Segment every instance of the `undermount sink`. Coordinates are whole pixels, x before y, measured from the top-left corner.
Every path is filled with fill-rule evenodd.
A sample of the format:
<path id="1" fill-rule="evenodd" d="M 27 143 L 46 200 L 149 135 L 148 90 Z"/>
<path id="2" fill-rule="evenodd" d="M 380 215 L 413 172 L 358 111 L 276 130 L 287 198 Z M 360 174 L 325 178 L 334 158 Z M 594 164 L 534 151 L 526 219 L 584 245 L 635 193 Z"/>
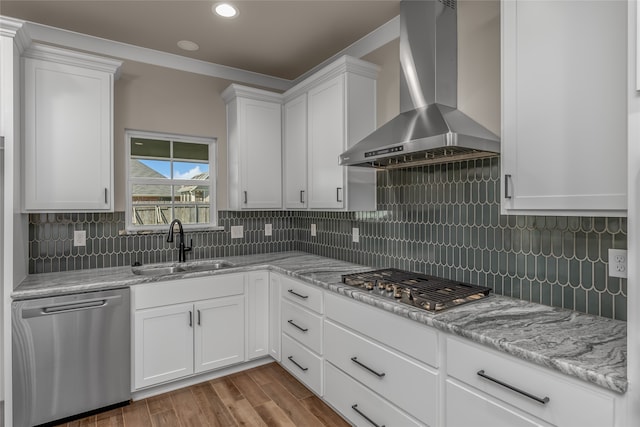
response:
<path id="1" fill-rule="evenodd" d="M 191 264 L 173 265 L 158 265 L 136 266 L 132 267 L 132 271 L 134 275 L 153 276 L 166 275 L 184 273 L 206 271 L 213 271 L 235 266 L 231 262 L 220 260 L 215 261 L 207 262 L 202 262 Z"/>

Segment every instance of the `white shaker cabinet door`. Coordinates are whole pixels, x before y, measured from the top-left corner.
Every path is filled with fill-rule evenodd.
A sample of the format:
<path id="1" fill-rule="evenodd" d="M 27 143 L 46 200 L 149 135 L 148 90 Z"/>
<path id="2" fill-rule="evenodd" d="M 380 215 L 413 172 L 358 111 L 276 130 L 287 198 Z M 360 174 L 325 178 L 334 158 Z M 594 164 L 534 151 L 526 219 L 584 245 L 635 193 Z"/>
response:
<path id="1" fill-rule="evenodd" d="M 189 303 L 148 309 L 135 312 L 134 348 L 135 370 L 135 389 L 138 389 L 183 377 L 192 374 L 194 369 L 193 360 L 193 304 Z"/>
<path id="2" fill-rule="evenodd" d="M 307 95 L 303 94 L 284 104 L 284 125 L 283 146 L 284 168 L 284 195 L 285 199 L 284 203 L 286 209 L 302 209 L 307 207 L 308 194 L 307 187 Z"/>
<path id="3" fill-rule="evenodd" d="M 198 373 L 245 361 L 245 347 L 244 332 L 245 328 L 244 307 L 244 296 L 241 295 L 194 303 L 194 328 L 195 372 Z"/>
<path id="4" fill-rule="evenodd" d="M 338 158 L 345 148 L 344 76 L 338 76 L 308 91 L 308 137 L 309 161 L 308 165 L 309 207 L 313 209 L 340 209 L 344 207 L 344 167 L 339 165 Z"/>
<path id="5" fill-rule="evenodd" d="M 253 359 L 267 355 L 269 352 L 269 301 L 270 293 L 269 272 L 265 271 L 247 273 L 247 319 L 248 323 L 247 332 L 247 360 Z"/>
<path id="6" fill-rule="evenodd" d="M 25 78 L 24 82 L 25 130 L 25 210 L 69 211 L 78 210 L 110 210 L 112 206 L 112 170 L 113 166 L 112 127 L 112 74 L 33 58 L 25 58 L 24 63 Z"/>
<path id="7" fill-rule="evenodd" d="M 626 215 L 627 185 L 627 1 L 501 1 L 502 37 L 502 209 L 505 214 L 564 215 Z"/>

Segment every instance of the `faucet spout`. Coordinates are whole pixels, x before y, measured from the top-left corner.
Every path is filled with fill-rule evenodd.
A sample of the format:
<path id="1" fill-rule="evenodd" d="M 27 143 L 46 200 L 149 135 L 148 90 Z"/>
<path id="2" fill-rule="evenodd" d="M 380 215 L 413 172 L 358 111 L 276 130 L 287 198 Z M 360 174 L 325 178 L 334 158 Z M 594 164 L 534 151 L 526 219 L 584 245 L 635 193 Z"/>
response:
<path id="1" fill-rule="evenodd" d="M 190 242 L 190 246 L 185 246 L 185 240 L 183 227 L 181 222 L 179 219 L 175 219 L 170 223 L 169 232 L 167 238 L 167 242 L 174 242 L 174 227 L 177 223 L 179 229 L 180 241 L 178 247 L 179 247 L 179 251 L 178 262 L 186 262 L 186 257 L 185 253 L 192 250 L 192 239 Z"/>

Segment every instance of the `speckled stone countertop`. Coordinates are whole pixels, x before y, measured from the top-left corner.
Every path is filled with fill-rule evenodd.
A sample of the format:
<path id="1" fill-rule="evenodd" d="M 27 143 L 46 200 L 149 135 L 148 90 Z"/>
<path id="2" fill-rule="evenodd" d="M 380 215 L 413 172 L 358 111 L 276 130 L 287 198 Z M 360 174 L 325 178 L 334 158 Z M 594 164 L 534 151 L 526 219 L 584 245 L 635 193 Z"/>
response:
<path id="1" fill-rule="evenodd" d="M 28 276 L 12 294 L 12 299 L 27 299 L 123 287 L 175 279 L 267 269 L 287 275 L 425 324 L 440 330 L 466 338 L 536 364 L 541 365 L 621 393 L 627 391 L 626 364 L 627 355 L 626 338 L 626 322 L 614 320 L 495 295 L 436 314 L 406 306 L 341 284 L 341 275 L 371 269 L 363 266 L 300 252 L 287 252 L 224 258 L 234 266 L 213 272 L 204 271 L 153 276 L 133 275 L 131 266 L 33 275 Z M 199 265 L 208 261 L 191 261 L 185 265 Z"/>

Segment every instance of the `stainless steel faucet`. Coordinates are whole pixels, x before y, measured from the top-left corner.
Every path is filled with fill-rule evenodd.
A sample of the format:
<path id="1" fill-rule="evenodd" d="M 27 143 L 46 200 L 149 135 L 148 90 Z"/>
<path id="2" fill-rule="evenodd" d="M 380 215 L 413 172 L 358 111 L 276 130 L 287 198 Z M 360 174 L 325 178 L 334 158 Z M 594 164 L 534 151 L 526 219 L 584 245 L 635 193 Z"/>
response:
<path id="1" fill-rule="evenodd" d="M 174 225 L 177 224 L 179 228 L 180 241 L 179 246 L 179 257 L 178 262 L 185 262 L 186 258 L 185 253 L 192 250 L 192 239 L 190 239 L 190 246 L 185 246 L 184 241 L 184 233 L 182 224 L 180 220 L 174 219 L 171 223 L 169 229 L 168 237 L 167 238 L 167 242 L 174 242 Z"/>

